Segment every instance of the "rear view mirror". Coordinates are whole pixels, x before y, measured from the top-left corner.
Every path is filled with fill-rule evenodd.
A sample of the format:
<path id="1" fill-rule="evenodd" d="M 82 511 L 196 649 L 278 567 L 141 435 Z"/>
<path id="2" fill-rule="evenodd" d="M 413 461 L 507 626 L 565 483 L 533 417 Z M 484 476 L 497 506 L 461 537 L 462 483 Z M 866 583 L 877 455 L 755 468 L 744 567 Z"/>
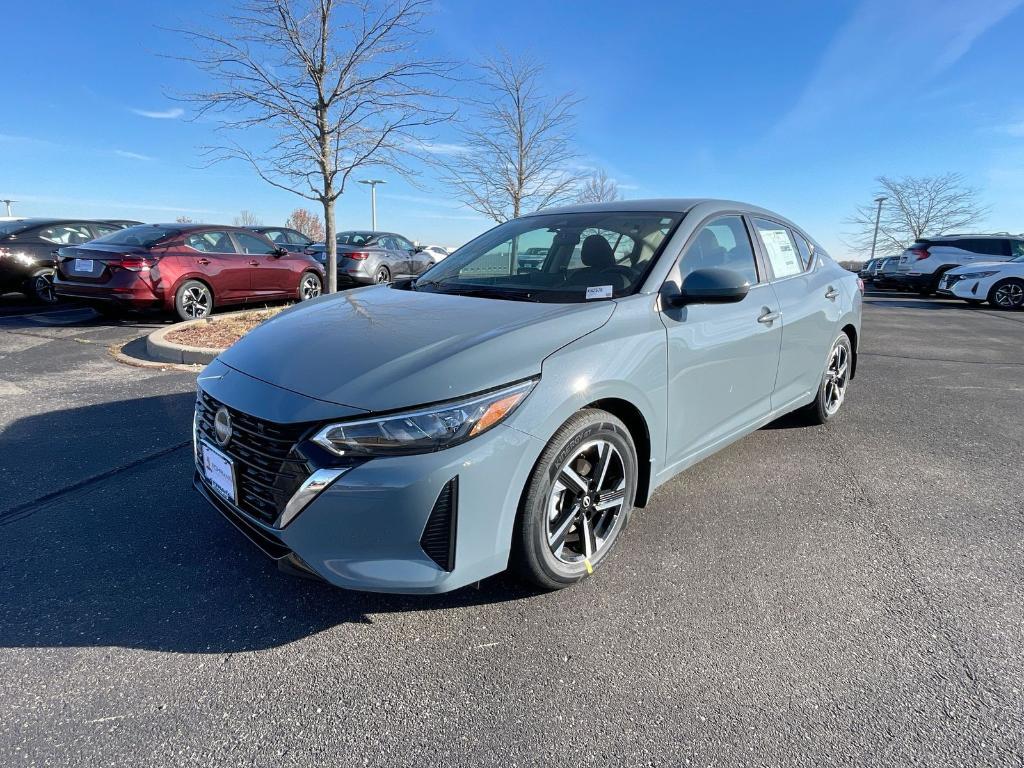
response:
<path id="1" fill-rule="evenodd" d="M 673 307 L 681 307 L 689 304 L 710 303 L 734 303 L 743 300 L 749 292 L 750 284 L 746 277 L 733 270 L 717 268 L 696 269 L 685 278 L 680 292 L 670 297 L 669 302 Z"/>

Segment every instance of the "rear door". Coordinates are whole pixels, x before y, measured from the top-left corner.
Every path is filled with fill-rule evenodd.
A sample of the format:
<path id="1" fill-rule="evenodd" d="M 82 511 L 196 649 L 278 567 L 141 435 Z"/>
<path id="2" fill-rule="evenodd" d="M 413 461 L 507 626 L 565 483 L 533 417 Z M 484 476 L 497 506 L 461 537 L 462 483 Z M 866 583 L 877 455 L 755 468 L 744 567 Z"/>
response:
<path id="1" fill-rule="evenodd" d="M 762 253 L 781 314 L 781 351 L 772 399 L 772 409 L 784 408 L 818 389 L 827 356 L 837 333 L 841 312 L 844 286 L 827 270 L 819 268 L 812 255 L 808 241 L 785 224 L 761 217 L 751 217 L 757 246 Z"/>
<path id="2" fill-rule="evenodd" d="M 254 297 L 268 297 L 285 295 L 297 289 L 297 276 L 293 275 L 292 262 L 286 257 L 279 256 L 276 252 L 277 246 L 259 235 L 235 231 L 231 233 L 238 251 L 249 257 L 248 263 L 251 269 L 251 286 Z"/>
<path id="3" fill-rule="evenodd" d="M 240 301 L 251 295 L 251 278 L 252 268 L 249 264 L 250 257 L 236 251 L 235 246 L 227 231 L 212 230 L 194 233 L 185 237 L 182 252 L 183 267 L 187 271 L 197 273 L 205 277 L 210 284 L 216 301 Z"/>

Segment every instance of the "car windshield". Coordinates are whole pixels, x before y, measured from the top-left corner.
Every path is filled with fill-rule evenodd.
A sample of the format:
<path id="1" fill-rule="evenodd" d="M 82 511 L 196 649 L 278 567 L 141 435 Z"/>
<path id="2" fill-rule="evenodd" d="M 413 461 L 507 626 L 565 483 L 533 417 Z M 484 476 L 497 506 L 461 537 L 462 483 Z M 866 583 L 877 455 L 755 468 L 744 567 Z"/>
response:
<path id="1" fill-rule="evenodd" d="M 375 237 L 372 233 L 358 232 L 342 232 L 335 237 L 338 244 L 351 245 L 356 245 L 356 246 L 369 244 Z"/>
<path id="2" fill-rule="evenodd" d="M 18 221 L 13 221 L 0 223 L 0 236 L 5 236 L 15 234 L 36 225 L 30 221 L 20 220 Z"/>
<path id="3" fill-rule="evenodd" d="M 629 295 L 637 290 L 682 217 L 681 213 L 601 211 L 529 216 L 502 224 L 477 238 L 427 271 L 414 285 L 419 290 L 518 300 L 570 303 Z"/>
<path id="4" fill-rule="evenodd" d="M 153 225 L 139 225 L 126 228 L 101 237 L 94 241 L 118 245 L 130 245 L 148 247 L 163 239 L 179 233 L 178 229 Z"/>

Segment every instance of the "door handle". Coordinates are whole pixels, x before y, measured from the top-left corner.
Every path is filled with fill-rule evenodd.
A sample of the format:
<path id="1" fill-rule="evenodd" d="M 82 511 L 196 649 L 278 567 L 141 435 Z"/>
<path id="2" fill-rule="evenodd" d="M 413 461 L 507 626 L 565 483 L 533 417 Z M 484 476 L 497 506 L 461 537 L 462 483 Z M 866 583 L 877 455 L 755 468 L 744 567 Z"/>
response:
<path id="1" fill-rule="evenodd" d="M 209 264 L 210 260 L 206 258 L 199 258 L 198 260 L 197 258 L 197 263 L 204 266 Z"/>
<path id="2" fill-rule="evenodd" d="M 840 296 L 840 292 L 831 286 L 825 293 L 825 298 L 833 301 Z"/>
<path id="3" fill-rule="evenodd" d="M 768 308 L 764 308 L 764 310 L 760 316 L 758 316 L 757 321 L 763 324 L 770 325 L 781 318 L 781 313 L 769 310 Z"/>
<path id="4" fill-rule="evenodd" d="M 259 264 L 260 263 L 256 260 L 252 260 L 248 262 L 250 266 L 258 266 Z"/>

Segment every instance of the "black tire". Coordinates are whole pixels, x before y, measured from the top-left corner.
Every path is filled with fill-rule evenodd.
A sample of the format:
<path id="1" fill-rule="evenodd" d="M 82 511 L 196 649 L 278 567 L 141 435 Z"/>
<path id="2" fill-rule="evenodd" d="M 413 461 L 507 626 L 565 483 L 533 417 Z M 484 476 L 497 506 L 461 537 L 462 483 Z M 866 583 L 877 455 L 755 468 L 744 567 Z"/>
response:
<path id="1" fill-rule="evenodd" d="M 637 457 L 634 442 L 625 424 L 607 411 L 589 408 L 576 413 L 557 430 L 538 460 L 527 484 L 513 537 L 511 566 L 521 577 L 545 589 L 560 589 L 579 582 L 599 568 L 612 551 L 629 519 L 637 488 Z M 573 496 L 573 490 L 565 486 L 558 492 L 562 470 L 568 466 L 592 489 Z M 563 530 L 557 557 L 549 538 L 551 525 Z M 600 510 L 600 504 L 613 504 L 619 497 L 622 504 Z M 568 504 L 568 508 L 560 509 L 551 502 L 559 494 L 559 505 Z M 605 522 L 604 537 L 599 539 L 595 533 Z M 600 472 L 601 455 L 607 456 L 604 472 Z M 610 485 L 605 491 L 597 493 L 601 481 Z M 584 527 L 587 532 L 595 532 L 593 539 L 582 534 Z M 575 549 L 593 551 L 589 557 Z M 584 526 L 580 527 L 585 515 L 590 515 Z M 560 519 L 550 517 L 549 513 L 560 515 Z M 584 497 L 593 500 L 583 504 Z"/>
<path id="2" fill-rule="evenodd" d="M 186 280 L 178 289 L 175 296 L 175 312 L 179 319 L 184 320 L 198 319 L 209 316 L 212 312 L 214 307 L 214 299 L 212 291 L 205 283 L 197 280 Z"/>
<path id="3" fill-rule="evenodd" d="M 382 264 L 377 269 L 374 276 L 374 282 L 378 284 L 387 284 L 391 282 L 392 278 L 390 270 L 387 266 Z"/>
<path id="4" fill-rule="evenodd" d="M 836 339 L 831 348 L 817 393 L 813 402 L 804 408 L 804 413 L 809 423 L 818 425 L 827 423 L 838 415 L 848 387 L 853 368 L 852 342 L 844 331 Z M 838 405 L 834 403 L 835 389 L 830 390 L 829 384 L 834 360 L 837 353 L 837 347 L 842 347 L 844 351 L 845 369 L 843 374 Z"/>
<path id="5" fill-rule="evenodd" d="M 309 271 L 303 273 L 300 279 L 297 294 L 298 301 L 304 301 L 316 298 L 322 294 L 323 290 L 323 281 L 317 273 Z M 312 284 L 315 280 L 315 290 Z"/>
<path id="6" fill-rule="evenodd" d="M 37 304 L 53 305 L 58 303 L 59 299 L 54 290 L 53 281 L 55 270 L 51 268 L 36 270 L 25 283 L 25 294 Z"/>
<path id="7" fill-rule="evenodd" d="M 1008 278 L 995 283 L 988 294 L 988 303 L 997 309 L 1016 310 L 1024 309 L 1024 280 L 1016 278 Z"/>

